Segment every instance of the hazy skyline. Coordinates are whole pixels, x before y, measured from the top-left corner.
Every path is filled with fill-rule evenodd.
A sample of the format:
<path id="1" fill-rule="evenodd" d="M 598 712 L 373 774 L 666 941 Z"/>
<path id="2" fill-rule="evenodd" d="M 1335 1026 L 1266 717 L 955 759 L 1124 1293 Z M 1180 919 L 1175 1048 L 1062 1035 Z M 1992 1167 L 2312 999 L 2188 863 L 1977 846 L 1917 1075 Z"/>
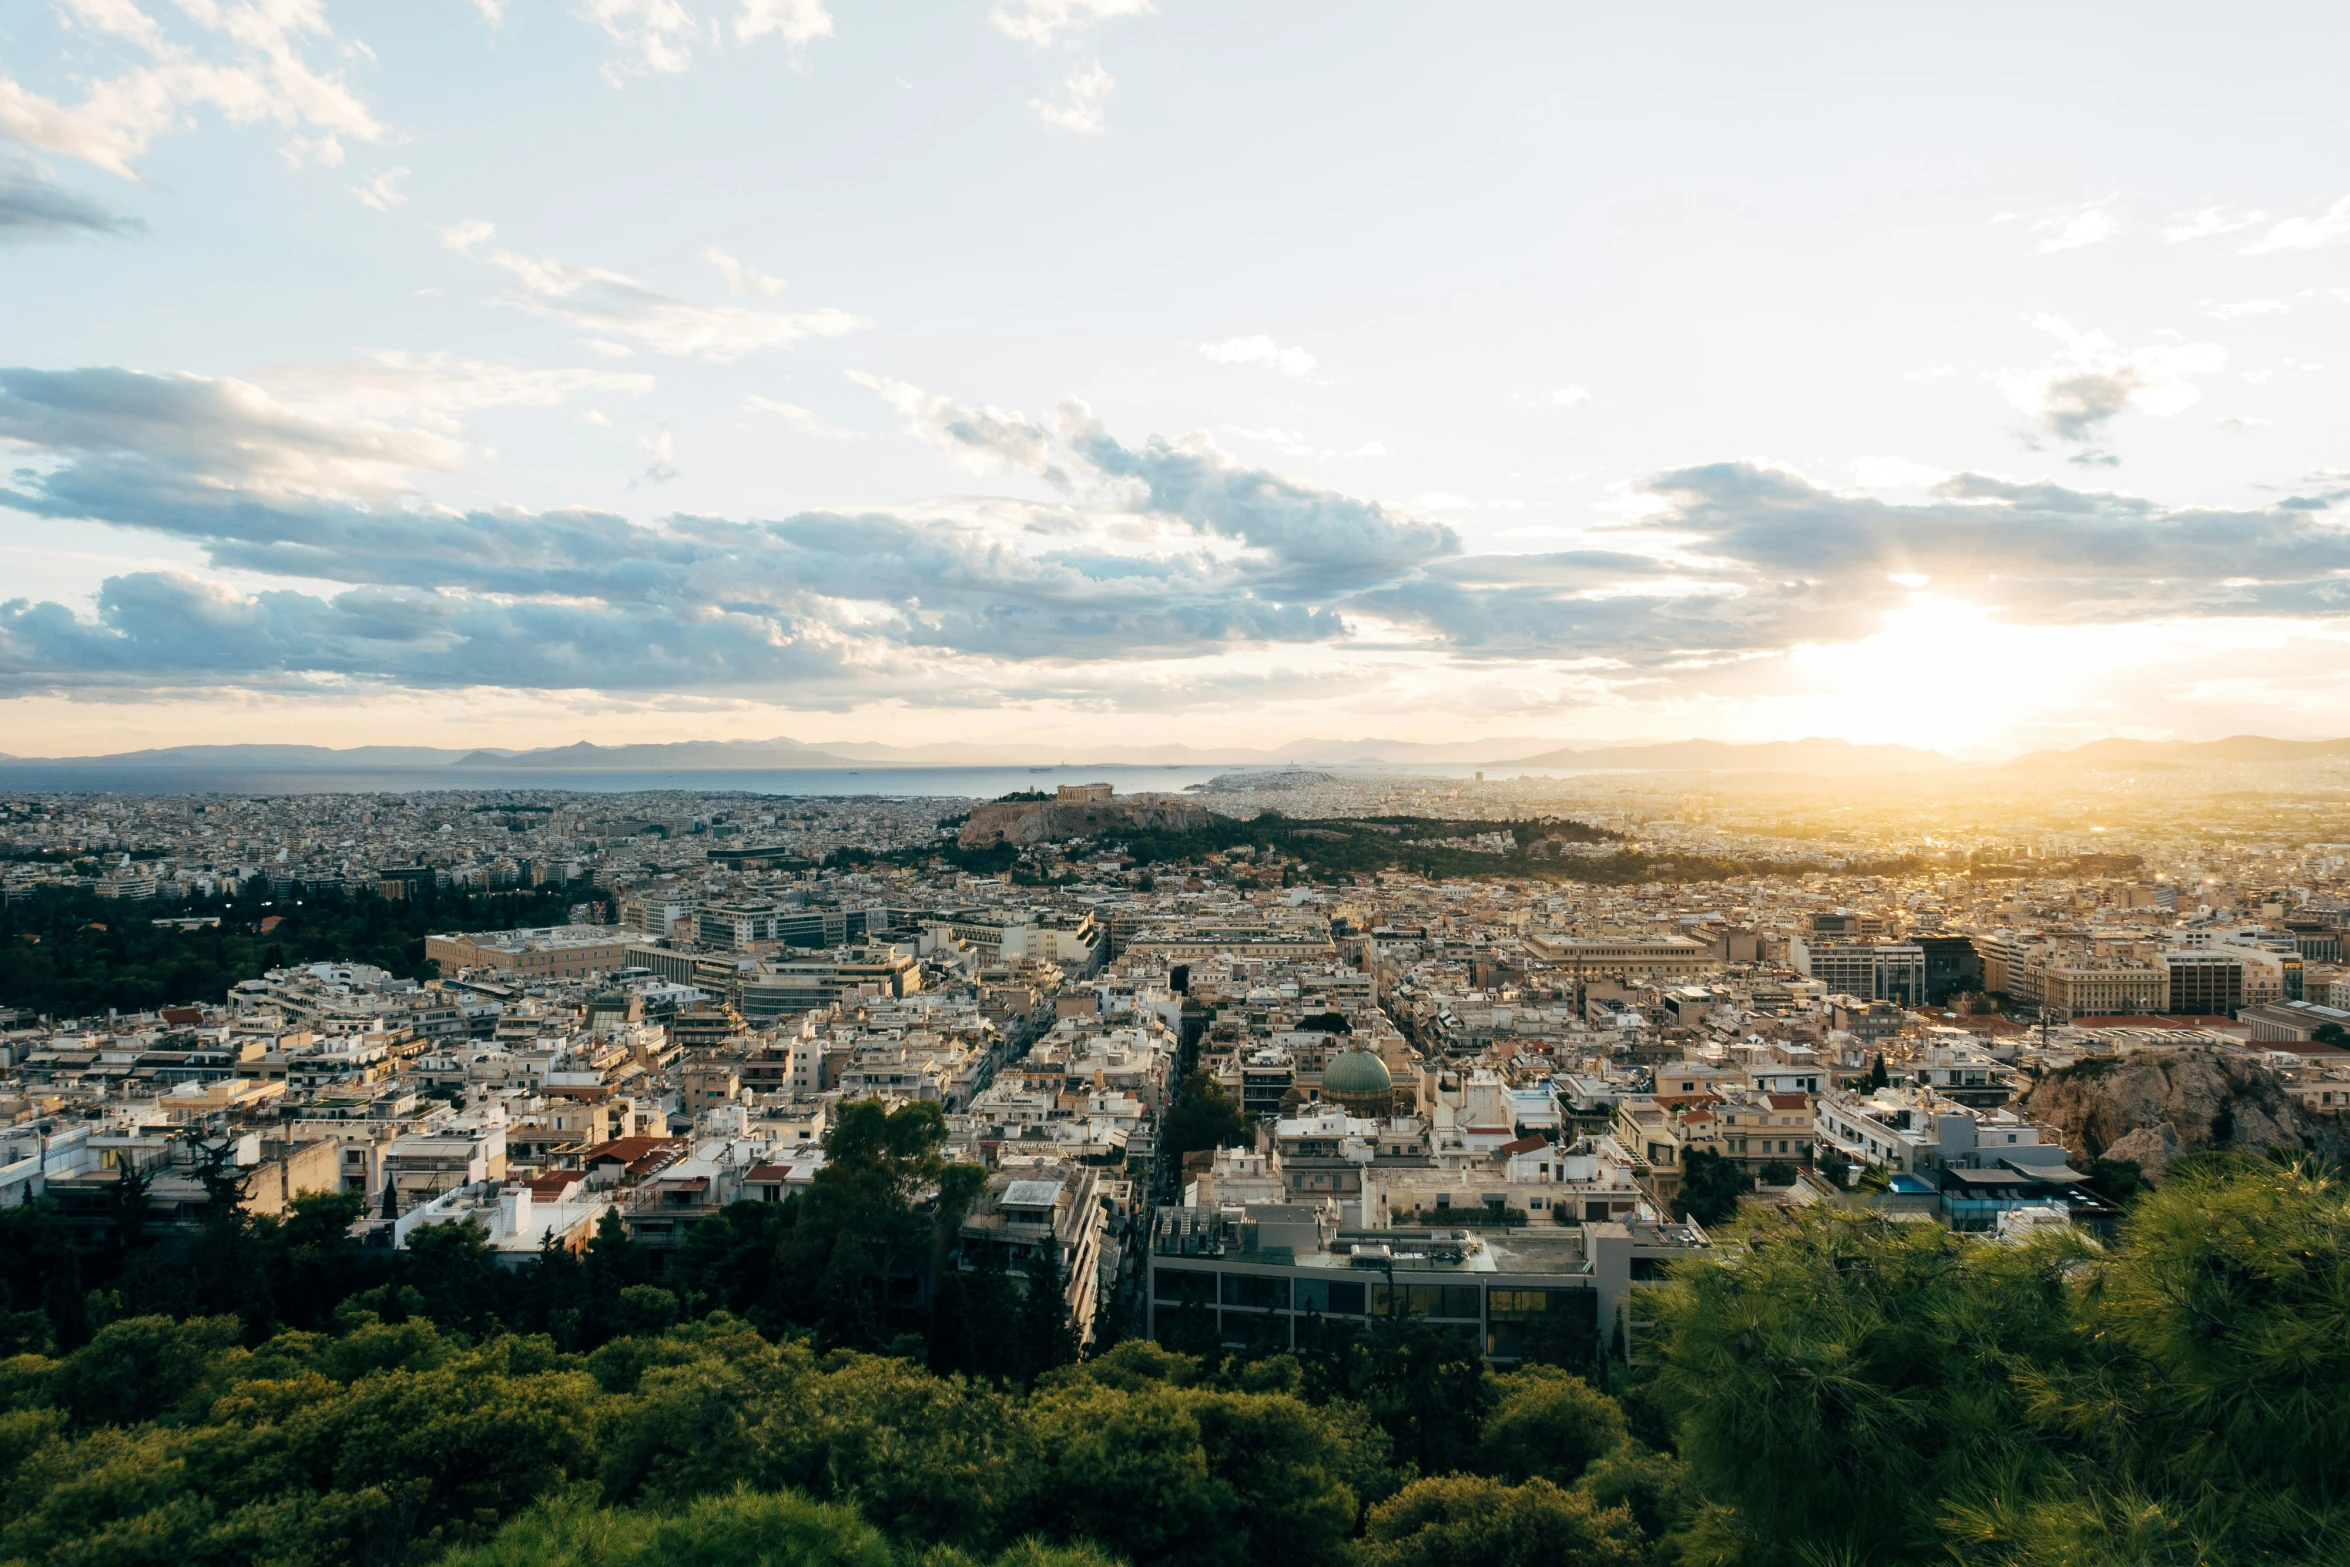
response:
<path id="1" fill-rule="evenodd" d="M 2350 196 L 2338 11 L 1970 10 L 1321 7 L 1045 0 L 892 9 L 838 0 L 63 1 L 0 21 L 0 750 L 63 754 L 204 741 L 545 745 L 585 738 L 1277 744 L 1300 735 L 1887 740 L 1982 755 L 2102 737 L 2350 733 Z"/>

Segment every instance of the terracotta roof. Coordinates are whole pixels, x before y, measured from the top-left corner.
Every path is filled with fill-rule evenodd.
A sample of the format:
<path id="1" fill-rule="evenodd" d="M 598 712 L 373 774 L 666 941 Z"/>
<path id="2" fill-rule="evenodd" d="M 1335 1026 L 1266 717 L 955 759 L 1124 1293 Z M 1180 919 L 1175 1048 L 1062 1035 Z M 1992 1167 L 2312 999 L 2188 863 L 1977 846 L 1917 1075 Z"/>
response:
<path id="1" fill-rule="evenodd" d="M 1804 1108 L 1808 1102 L 1808 1096 L 1801 1094 L 1771 1094 L 1766 1096 L 1770 1107 L 1777 1110 L 1790 1110 Z"/>
<path id="2" fill-rule="evenodd" d="M 1547 1139 L 1537 1136 L 1529 1136 L 1508 1143 L 1496 1150 L 1497 1155 L 1504 1157 L 1511 1157 L 1549 1146 Z"/>

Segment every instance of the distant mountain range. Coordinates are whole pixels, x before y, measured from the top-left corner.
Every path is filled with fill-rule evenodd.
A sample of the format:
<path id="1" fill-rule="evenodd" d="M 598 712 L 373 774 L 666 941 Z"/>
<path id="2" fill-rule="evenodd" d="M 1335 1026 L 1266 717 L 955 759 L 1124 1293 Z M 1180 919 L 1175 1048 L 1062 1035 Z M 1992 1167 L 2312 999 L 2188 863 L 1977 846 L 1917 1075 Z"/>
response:
<path id="1" fill-rule="evenodd" d="M 446 765 L 471 755 L 501 755 L 508 754 L 415 746 L 365 746 L 340 749 L 298 744 L 236 744 L 228 745 L 191 745 L 76 757 L 28 757 L 0 754 L 0 765 L 40 766 L 181 767 L 281 765 L 324 769 Z"/>
<path id="2" fill-rule="evenodd" d="M 689 742 L 600 746 L 583 741 L 569 746 L 512 752 L 483 749 L 453 757 L 454 765 L 477 768 L 592 770 L 610 769 L 665 770 L 792 769 L 853 766 L 857 758 L 783 739 L 763 741 Z"/>
<path id="3" fill-rule="evenodd" d="M 2242 735 L 2209 742 L 2161 742 L 2107 739 L 2063 751 L 2044 751 L 2027 754 L 2008 764 L 2012 768 L 2032 769 L 2056 766 L 2103 768 L 2142 765 L 2182 765 L 2285 762 L 2350 756 L 2350 739 L 2297 741 Z"/>
<path id="4" fill-rule="evenodd" d="M 341 749 L 303 745 L 188 745 L 92 756 L 51 758 L 0 755 L 0 775 L 35 768 L 175 769 L 282 768 L 311 773 L 449 767 L 472 771 L 556 772 L 617 770 L 699 772 L 886 767 L 1016 767 L 1163 766 L 1317 768 L 1448 764 L 1495 768 L 1792 773 L 1832 777 L 1954 773 L 1979 767 L 1932 750 L 1896 745 L 1860 745 L 1829 737 L 1751 744 L 1696 740 L 1560 748 L 1536 737 L 1436 743 L 1375 739 L 1306 739 L 1278 749 L 1197 747 L 1180 744 L 1047 748 L 1013 744 L 947 743 L 917 746 L 835 741 L 817 747 L 781 737 L 765 740 L 566 746 L 517 750 L 375 745 Z M 2101 740 L 2067 750 L 2038 751 L 2004 764 L 2007 770 L 2092 769 L 2290 762 L 2350 755 L 2350 739 L 2304 741 L 2238 736 L 2211 742 Z"/>
<path id="5" fill-rule="evenodd" d="M 1499 766 L 1676 771 L 1792 772 L 1841 776 L 1861 774 L 1950 772 L 1969 765 L 1938 752 L 1897 745 L 1857 745 L 1840 739 L 1808 738 L 1797 741 L 1737 744 L 1706 740 L 1580 750 L 1559 749 L 1495 764 Z"/>

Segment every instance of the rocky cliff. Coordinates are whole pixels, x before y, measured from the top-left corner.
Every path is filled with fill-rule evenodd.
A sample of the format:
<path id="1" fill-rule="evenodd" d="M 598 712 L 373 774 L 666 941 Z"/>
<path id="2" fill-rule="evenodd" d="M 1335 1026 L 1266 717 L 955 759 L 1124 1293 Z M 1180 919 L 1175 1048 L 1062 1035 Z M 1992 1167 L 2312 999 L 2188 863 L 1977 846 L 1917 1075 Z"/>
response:
<path id="1" fill-rule="evenodd" d="M 1144 794 L 1106 800 L 1078 801 L 1055 800 L 996 802 L 974 807 L 960 833 L 959 842 L 967 848 L 1007 844 L 1025 845 L 1144 829 L 1183 831 L 1207 825 L 1212 813 L 1194 801 L 1161 794 Z"/>
<path id="2" fill-rule="evenodd" d="M 2305 1147 L 2339 1158 L 2344 1140 L 2339 1127 L 2314 1122 L 2284 1093 L 2281 1078 L 2256 1060 L 2205 1047 L 2183 1047 L 2169 1050 L 2146 1050 L 2122 1057 L 2095 1057 L 2040 1077 L 2016 1105 L 2018 1111 L 2062 1129 L 2067 1147 L 2082 1161 L 2100 1157 L 2131 1160 L 2156 1179 L 2170 1161 L 2186 1153 L 2221 1149 L 2263 1156 L 2275 1147 Z"/>

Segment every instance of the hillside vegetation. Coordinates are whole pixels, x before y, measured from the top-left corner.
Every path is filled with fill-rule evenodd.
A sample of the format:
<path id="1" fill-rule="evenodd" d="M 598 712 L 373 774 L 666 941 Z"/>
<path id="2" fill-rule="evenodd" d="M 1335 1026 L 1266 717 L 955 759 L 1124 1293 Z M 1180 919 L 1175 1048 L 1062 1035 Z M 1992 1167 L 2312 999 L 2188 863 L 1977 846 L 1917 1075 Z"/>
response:
<path id="1" fill-rule="evenodd" d="M 668 1286 L 643 1282 L 619 1237 L 503 1282 L 465 1232 L 436 1235 L 388 1271 L 355 1255 L 319 1199 L 283 1225 L 224 1213 L 210 1242 L 172 1264 L 199 1281 L 180 1297 L 136 1271 L 68 1306 L 75 1279 L 37 1211 L 7 1216 L 4 1320 L 23 1350 L 0 1364 L 0 1562 L 32 1564 L 786 1564 L 927 1567 L 1292 1567 L 1780 1567 L 1957 1560 L 2007 1567 L 2350 1561 L 2350 1200 L 2314 1168 L 2203 1154 L 2136 1199 L 2110 1248 L 2068 1234 L 2014 1247 L 1842 1213 L 1763 1218 L 1653 1292 L 1633 1361 L 1589 1380 L 1539 1364 L 1499 1376 L 1411 1322 L 1321 1336 L 1304 1355 L 1183 1354 L 1133 1341 L 1073 1364 L 1051 1321 L 949 1291 L 914 1323 L 882 1316 L 864 1263 L 942 1217 L 904 1192 L 929 1128 L 860 1124 L 839 1176 L 759 1229 L 740 1216 Z M 1025 1342 L 1022 1353 L 974 1357 L 975 1340 Z"/>

